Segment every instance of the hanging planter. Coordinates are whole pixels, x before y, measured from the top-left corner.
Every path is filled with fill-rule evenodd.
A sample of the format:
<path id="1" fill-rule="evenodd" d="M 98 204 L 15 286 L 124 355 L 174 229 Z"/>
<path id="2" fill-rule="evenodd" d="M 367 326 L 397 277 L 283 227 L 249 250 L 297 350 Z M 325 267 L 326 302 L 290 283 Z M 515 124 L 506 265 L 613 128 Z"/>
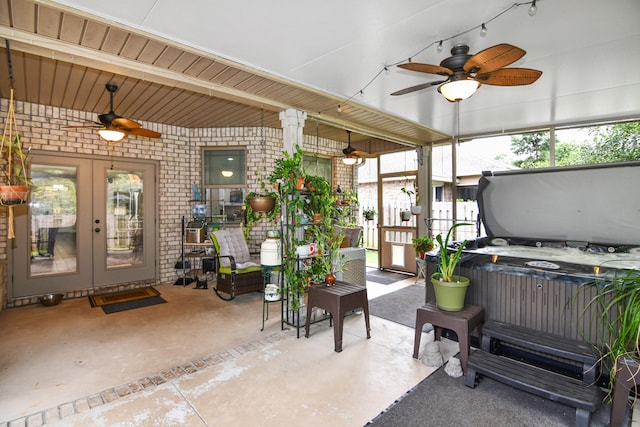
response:
<path id="1" fill-rule="evenodd" d="M 410 220 L 411 218 L 411 212 L 407 210 L 405 211 L 400 211 L 400 218 L 402 222 L 405 222 Z"/>
<path id="2" fill-rule="evenodd" d="M 0 203 L 8 208 L 8 230 L 7 237 L 11 239 L 15 238 L 14 225 L 14 215 L 13 206 L 26 203 L 31 185 L 31 181 L 27 176 L 27 165 L 28 149 L 26 154 L 22 148 L 22 136 L 18 133 L 15 112 L 14 92 L 12 70 L 10 56 L 9 41 L 6 39 L 6 45 L 10 83 L 10 99 L 8 107 L 8 112 L 0 145 L 0 156 L 2 160 L 0 179 Z"/>
<path id="3" fill-rule="evenodd" d="M 253 197 L 248 197 L 247 201 L 254 212 L 263 213 L 268 213 L 272 211 L 275 206 L 276 198 L 272 196 L 257 196 Z"/>
<path id="4" fill-rule="evenodd" d="M 10 206 L 22 204 L 26 202 L 28 195 L 29 191 L 29 187 L 25 185 L 0 185 L 0 202 L 6 206 Z"/>

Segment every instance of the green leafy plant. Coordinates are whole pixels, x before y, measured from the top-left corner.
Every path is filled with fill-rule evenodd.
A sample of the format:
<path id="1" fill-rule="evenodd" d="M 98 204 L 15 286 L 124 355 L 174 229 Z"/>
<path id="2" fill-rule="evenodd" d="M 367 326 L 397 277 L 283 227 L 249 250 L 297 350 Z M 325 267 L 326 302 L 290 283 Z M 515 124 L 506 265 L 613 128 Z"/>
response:
<path id="1" fill-rule="evenodd" d="M 362 212 L 363 216 L 365 219 L 366 220 L 372 220 L 377 213 L 375 209 L 370 208 L 368 209 L 364 209 Z"/>
<path id="2" fill-rule="evenodd" d="M 639 343 L 640 339 L 640 271 L 630 270 L 623 274 L 610 278 L 599 279 L 595 284 L 597 288 L 597 293 L 588 303 L 585 309 L 596 308 L 596 312 L 604 333 L 609 336 L 609 340 L 603 348 L 594 344 L 595 349 L 600 352 L 600 362 L 608 368 L 610 377 L 610 391 L 613 390 L 616 374 L 616 362 L 619 357 L 627 357 L 637 359 L 640 355 Z"/>
<path id="3" fill-rule="evenodd" d="M 418 204 L 420 199 L 419 196 L 418 189 L 416 184 L 414 180 L 413 185 L 413 189 L 411 189 L 406 186 L 405 186 L 401 188 L 401 192 L 405 193 L 408 197 L 409 199 L 410 205 L 416 205 Z M 415 197 L 415 203 L 414 200 L 414 195 Z"/>
<path id="4" fill-rule="evenodd" d="M 425 236 L 413 238 L 412 241 L 413 246 L 416 252 L 426 252 L 432 250 L 434 245 L 434 242 L 429 236 L 425 235 Z"/>
<path id="5" fill-rule="evenodd" d="M 12 142 L 3 136 L 2 141 L 2 158 L 5 159 L 6 164 L 2 169 L 2 181 L 7 185 L 32 185 L 32 181 L 27 175 L 27 164 L 28 150 L 26 154 L 22 149 L 21 134 L 16 134 Z"/>
<path id="6" fill-rule="evenodd" d="M 453 278 L 454 272 L 463 250 L 467 243 L 466 238 L 455 251 L 449 252 L 448 247 L 453 230 L 461 226 L 468 225 L 472 226 L 475 224 L 469 223 L 459 223 L 453 225 L 448 231 L 444 242 L 441 234 L 436 235 L 436 240 L 439 246 L 438 267 L 439 279 L 446 282 L 453 282 Z"/>
<path id="7" fill-rule="evenodd" d="M 260 189 L 257 191 L 249 192 L 244 199 L 245 211 L 245 218 L 244 236 L 247 240 L 254 224 L 260 221 L 264 218 L 270 222 L 274 222 L 279 218 L 281 211 L 281 206 L 279 194 L 275 191 L 267 188 L 267 184 L 262 178 L 261 173 L 257 171 L 257 175 Z M 254 211 L 251 205 L 251 199 L 258 198 L 261 197 L 270 197 L 274 199 L 274 208 L 268 212 L 258 212 Z"/>

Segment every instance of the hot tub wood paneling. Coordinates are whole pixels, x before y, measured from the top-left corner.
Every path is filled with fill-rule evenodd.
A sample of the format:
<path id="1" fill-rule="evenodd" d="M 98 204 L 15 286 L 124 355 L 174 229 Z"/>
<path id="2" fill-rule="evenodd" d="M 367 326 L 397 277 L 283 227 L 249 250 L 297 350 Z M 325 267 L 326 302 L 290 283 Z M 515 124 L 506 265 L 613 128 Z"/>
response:
<path id="1" fill-rule="evenodd" d="M 485 318 L 508 323 L 572 339 L 583 340 L 601 345 L 609 339 L 608 335 L 599 328 L 595 309 L 587 304 L 596 294 L 597 289 L 594 285 L 576 283 L 559 279 L 543 279 L 533 276 L 519 275 L 461 267 L 456 273 L 469 278 L 472 284 L 468 287 L 465 303 L 479 305 L 485 307 Z M 429 282 L 425 294 L 425 302 L 435 299 L 433 287 Z M 437 270 L 434 262 L 427 262 L 428 277 Z"/>

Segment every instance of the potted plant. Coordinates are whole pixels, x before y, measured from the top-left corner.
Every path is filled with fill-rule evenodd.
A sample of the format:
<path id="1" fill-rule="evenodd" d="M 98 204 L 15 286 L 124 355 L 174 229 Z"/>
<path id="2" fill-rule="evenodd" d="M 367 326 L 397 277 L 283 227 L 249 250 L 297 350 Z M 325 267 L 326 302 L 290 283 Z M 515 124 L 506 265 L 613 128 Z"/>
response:
<path id="1" fill-rule="evenodd" d="M 613 391 L 617 372 L 624 367 L 617 364 L 625 359 L 630 359 L 637 362 L 640 356 L 639 342 L 640 338 L 640 271 L 630 270 L 623 274 L 610 278 L 599 279 L 595 284 L 597 288 L 596 294 L 588 303 L 586 308 L 595 307 L 605 335 L 610 338 L 604 347 L 594 344 L 594 348 L 600 353 L 600 360 L 602 364 L 609 372 L 609 391 Z"/>
<path id="2" fill-rule="evenodd" d="M 411 214 L 416 215 L 420 215 L 422 207 L 418 205 L 419 199 L 418 189 L 414 180 L 413 186 L 413 190 L 406 187 L 402 187 L 401 190 L 404 193 L 409 197 L 410 206 L 410 210 Z M 412 198 L 415 194 L 415 204 Z"/>
<path id="3" fill-rule="evenodd" d="M 279 194 L 276 192 L 267 188 L 267 185 L 258 171 L 257 173 L 260 191 L 249 192 L 244 199 L 245 219 L 245 224 L 244 233 L 245 239 L 248 239 L 252 226 L 264 218 L 271 222 L 277 220 L 281 212 Z"/>
<path id="4" fill-rule="evenodd" d="M 329 209 L 333 199 L 330 186 L 328 182 L 325 178 L 318 176 L 306 176 L 306 186 L 310 192 L 306 200 L 306 203 L 303 210 L 305 214 L 313 219 L 313 224 L 319 224 L 322 220 L 323 217 L 327 216 L 327 209 Z"/>
<path id="5" fill-rule="evenodd" d="M 374 217 L 377 213 L 375 209 L 371 208 L 365 208 L 362 212 L 363 216 L 366 221 L 370 221 L 374 219 Z"/>
<path id="6" fill-rule="evenodd" d="M 424 259 L 425 253 L 433 249 L 434 243 L 432 239 L 427 235 L 424 236 L 413 238 L 412 243 L 415 250 L 420 259 Z"/>
<path id="7" fill-rule="evenodd" d="M 455 251 L 449 251 L 448 246 L 453 231 L 458 227 L 465 225 L 474 225 L 470 223 L 459 223 L 453 225 L 448 231 L 444 242 L 441 234 L 436 235 L 436 240 L 439 246 L 439 253 L 437 257 L 438 270 L 431 277 L 431 283 L 433 284 L 438 308 L 447 311 L 460 311 L 464 306 L 464 302 L 466 294 L 466 290 L 469 285 L 469 279 L 462 276 L 454 275 L 455 269 L 468 240 L 464 240 Z"/>
<path id="8" fill-rule="evenodd" d="M 279 184 L 284 194 L 294 190 L 301 190 L 305 189 L 305 184 L 306 178 L 304 170 L 304 153 L 300 146 L 296 146 L 293 155 L 287 151 L 283 151 L 283 157 L 279 158 L 275 160 L 275 166 L 273 171 L 269 177 L 269 181 L 274 185 Z"/>

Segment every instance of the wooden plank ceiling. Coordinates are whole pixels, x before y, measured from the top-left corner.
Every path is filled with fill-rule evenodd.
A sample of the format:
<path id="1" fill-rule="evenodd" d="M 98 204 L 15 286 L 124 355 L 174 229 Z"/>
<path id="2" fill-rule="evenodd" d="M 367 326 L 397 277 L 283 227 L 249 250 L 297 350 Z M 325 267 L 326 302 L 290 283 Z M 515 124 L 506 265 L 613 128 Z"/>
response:
<path id="1" fill-rule="evenodd" d="M 192 128 L 206 128 L 263 125 L 280 129 L 279 112 L 289 108 L 305 111 L 315 122 L 308 120 L 303 132 L 347 143 L 346 129 L 353 130 L 351 141 L 355 147 L 373 152 L 382 152 L 414 145 L 425 145 L 445 140 L 447 136 L 402 119 L 350 102 L 345 102 L 337 97 L 219 57 L 165 40 L 51 3 L 26 0 L 0 0 L 0 35 L 9 41 L 15 96 L 19 100 L 99 114 L 109 112 L 109 95 L 105 89 L 106 82 L 116 84 L 119 88 L 114 97 L 114 109 L 117 114 L 131 119 Z M 8 61 L 2 60 L 0 64 L 0 97 L 8 98 L 10 89 Z M 3 42 L 2 57 L 6 59 L 6 49 Z"/>

